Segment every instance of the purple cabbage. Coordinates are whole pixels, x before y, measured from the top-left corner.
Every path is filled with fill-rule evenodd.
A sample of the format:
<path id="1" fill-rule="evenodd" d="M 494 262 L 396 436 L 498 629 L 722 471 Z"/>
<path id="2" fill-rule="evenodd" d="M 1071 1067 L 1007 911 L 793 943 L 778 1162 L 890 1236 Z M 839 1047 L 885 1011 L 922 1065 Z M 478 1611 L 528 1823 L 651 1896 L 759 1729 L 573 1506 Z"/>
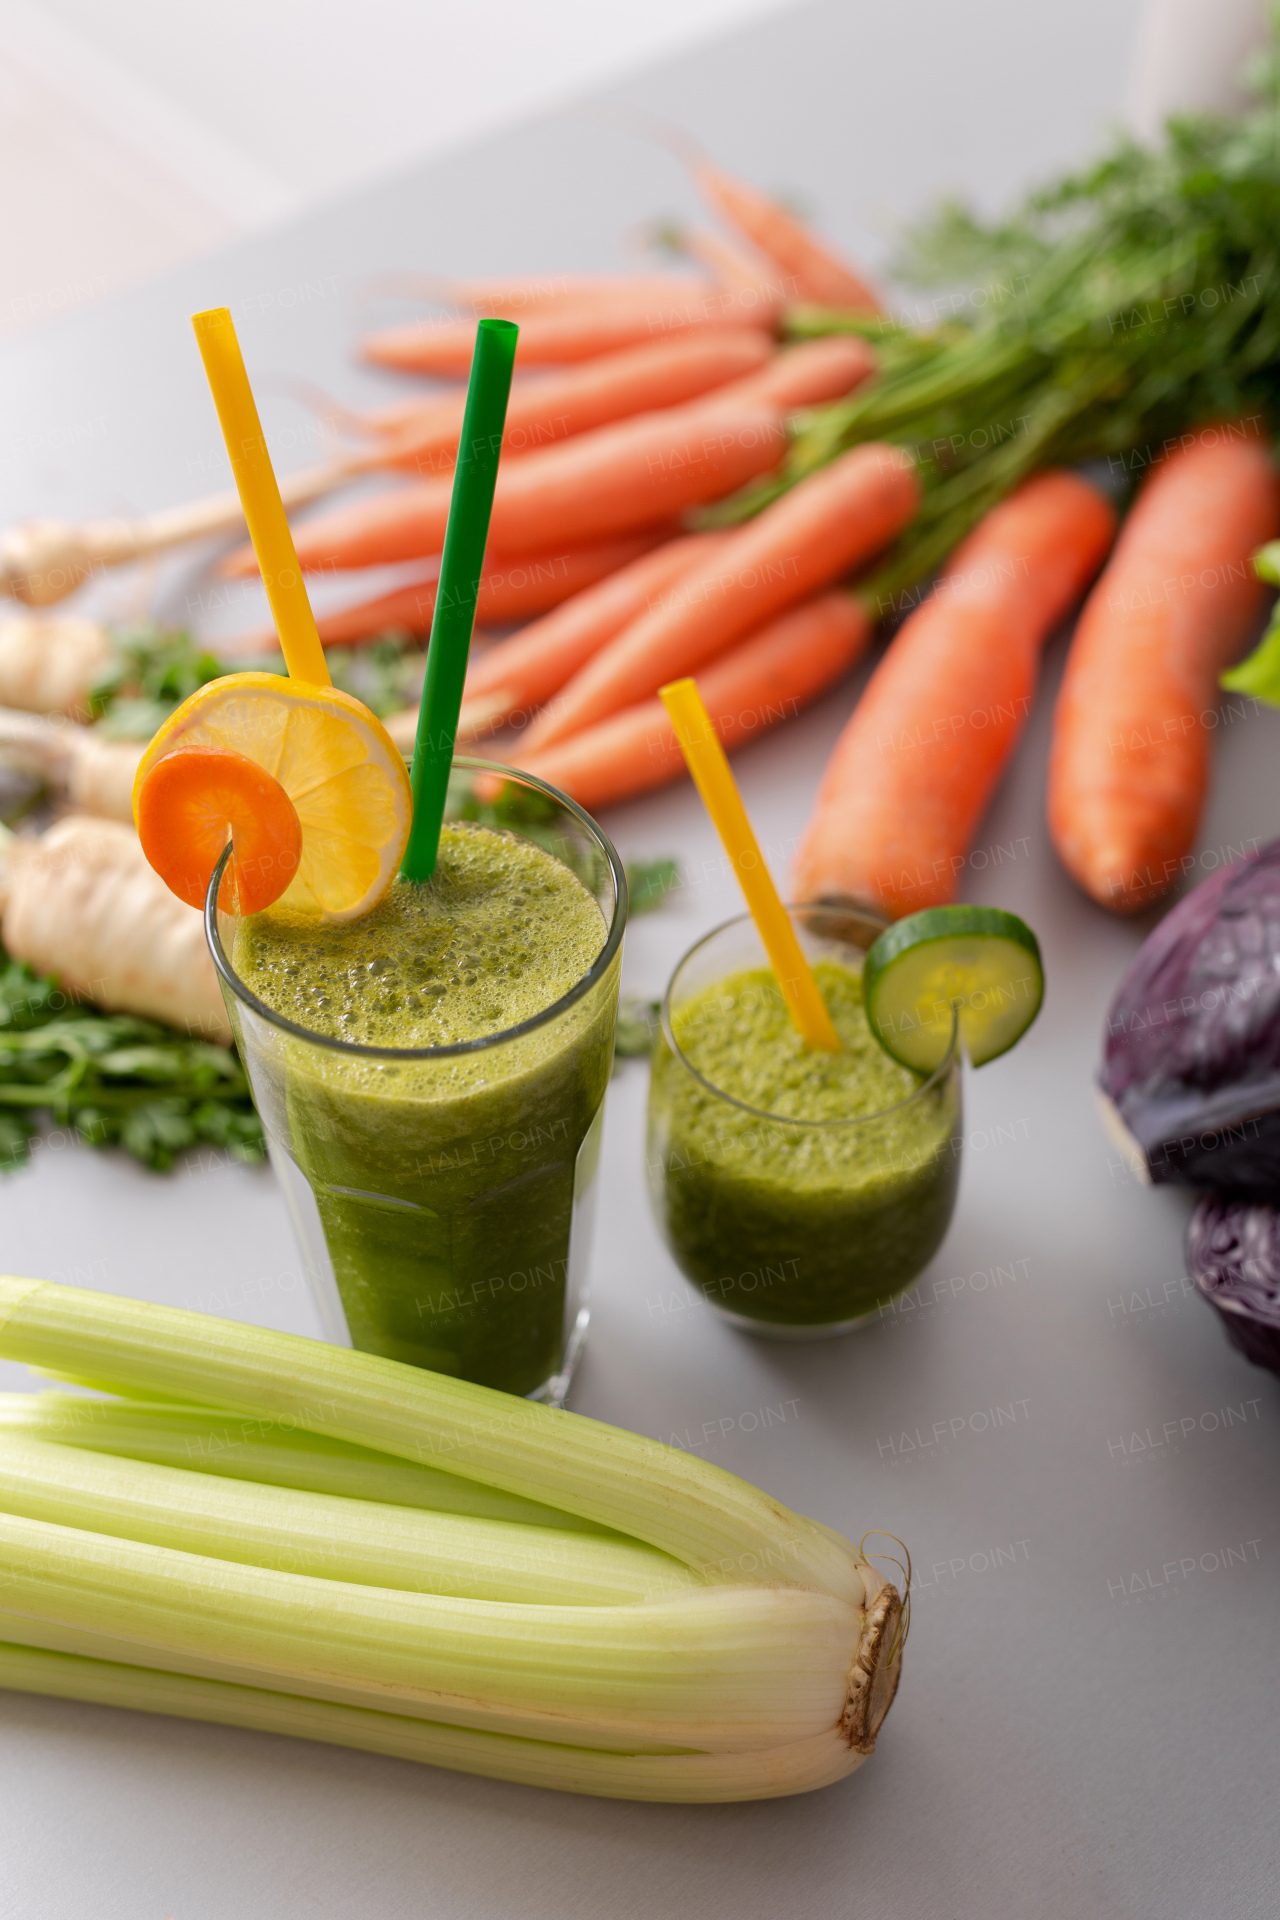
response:
<path id="1" fill-rule="evenodd" d="M 1210 877 L 1175 906 L 1148 937 L 1123 979 L 1111 1005 L 1099 1084 L 1110 1124 L 1121 1131 L 1151 1181 L 1207 1187 L 1260 1199 L 1280 1198 L 1280 841 L 1274 841 Z"/>
<path id="2" fill-rule="evenodd" d="M 1264 1205 L 1206 1195 L 1197 1205 L 1186 1230 L 1187 1267 L 1198 1292 L 1219 1312 L 1231 1342 L 1254 1363 L 1280 1373 L 1280 1210 Z"/>

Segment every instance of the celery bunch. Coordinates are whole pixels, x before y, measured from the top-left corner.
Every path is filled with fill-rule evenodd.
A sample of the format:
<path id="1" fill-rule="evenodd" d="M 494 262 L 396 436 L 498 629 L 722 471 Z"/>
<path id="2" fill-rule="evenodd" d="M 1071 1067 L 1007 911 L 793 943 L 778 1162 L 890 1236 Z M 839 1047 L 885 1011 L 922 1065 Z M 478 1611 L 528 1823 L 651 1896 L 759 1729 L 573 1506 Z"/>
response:
<path id="1" fill-rule="evenodd" d="M 380 1358 L 184 1312 L 33 1281 L 0 1279 L 0 1355 L 137 1398 L 82 1404 L 63 1394 L 15 1397 L 0 1427 L 0 1685 L 299 1734 L 514 1780 L 622 1797 L 720 1801 L 798 1792 L 850 1773 L 871 1750 L 896 1686 L 903 1634 L 900 1596 L 854 1546 L 710 1464 L 618 1429 Z"/>

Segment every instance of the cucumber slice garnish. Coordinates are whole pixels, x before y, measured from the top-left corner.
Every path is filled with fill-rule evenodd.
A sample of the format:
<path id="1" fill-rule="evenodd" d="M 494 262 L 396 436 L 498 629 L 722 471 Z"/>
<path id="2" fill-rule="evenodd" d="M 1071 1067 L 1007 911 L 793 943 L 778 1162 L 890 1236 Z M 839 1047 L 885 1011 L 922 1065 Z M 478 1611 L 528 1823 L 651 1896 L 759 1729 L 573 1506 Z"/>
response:
<path id="1" fill-rule="evenodd" d="M 918 1072 L 931 1073 L 945 1061 L 953 1030 L 953 1007 L 958 1015 L 960 1035 L 972 1065 L 979 1066 L 1010 1049 L 1035 1019 L 1043 1000 L 1044 980 L 1038 940 L 1018 916 L 990 907 L 958 905 L 921 910 L 892 924 L 881 933 L 868 952 L 863 969 L 864 999 L 869 1026 L 887 1053 Z"/>

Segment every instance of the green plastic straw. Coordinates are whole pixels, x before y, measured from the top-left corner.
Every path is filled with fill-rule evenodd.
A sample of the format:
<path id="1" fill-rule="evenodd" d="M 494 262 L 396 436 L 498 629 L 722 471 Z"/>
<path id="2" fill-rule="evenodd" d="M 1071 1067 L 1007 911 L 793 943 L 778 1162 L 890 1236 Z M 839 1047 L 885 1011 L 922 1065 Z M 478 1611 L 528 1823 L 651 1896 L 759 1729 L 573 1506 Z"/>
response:
<path id="1" fill-rule="evenodd" d="M 478 324 L 428 650 L 427 664 L 411 771 L 413 818 L 401 870 L 403 877 L 416 883 L 430 879 L 436 862 L 503 435 L 518 332 L 516 324 L 488 317 Z"/>

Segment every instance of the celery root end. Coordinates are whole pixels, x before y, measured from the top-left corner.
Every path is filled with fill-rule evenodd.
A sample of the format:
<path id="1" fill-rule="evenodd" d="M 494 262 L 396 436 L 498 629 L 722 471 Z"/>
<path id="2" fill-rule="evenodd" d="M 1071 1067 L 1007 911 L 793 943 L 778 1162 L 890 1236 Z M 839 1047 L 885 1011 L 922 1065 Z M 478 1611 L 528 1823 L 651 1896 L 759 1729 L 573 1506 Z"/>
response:
<path id="1" fill-rule="evenodd" d="M 903 1604 L 895 1587 L 886 1583 L 868 1608 L 849 1676 L 845 1704 L 839 1731 L 851 1748 L 866 1756 L 874 1751 L 876 1738 L 896 1694 L 901 1669 Z"/>

